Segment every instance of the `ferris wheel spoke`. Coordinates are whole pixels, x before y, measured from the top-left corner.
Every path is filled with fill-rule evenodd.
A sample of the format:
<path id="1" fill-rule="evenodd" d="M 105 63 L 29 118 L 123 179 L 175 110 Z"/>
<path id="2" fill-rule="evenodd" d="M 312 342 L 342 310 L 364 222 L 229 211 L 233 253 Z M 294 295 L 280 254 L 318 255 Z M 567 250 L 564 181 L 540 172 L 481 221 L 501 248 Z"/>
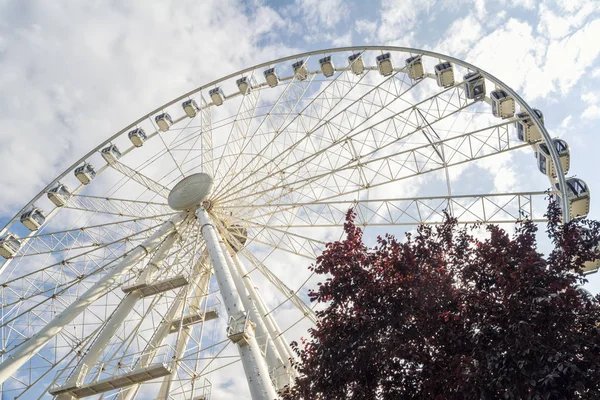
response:
<path id="1" fill-rule="evenodd" d="M 108 224 L 99 225 L 95 227 L 91 226 L 84 229 L 75 229 L 64 231 L 57 233 L 43 233 L 30 237 L 26 243 L 16 256 L 20 258 L 35 256 L 45 254 L 55 254 L 64 252 L 71 253 L 79 253 L 83 250 L 88 249 L 94 249 L 98 250 L 107 249 L 111 249 L 115 247 L 122 247 L 133 240 L 137 240 L 141 238 L 150 231 L 161 225 L 164 221 L 143 218 L 134 220 L 130 222 L 121 221 Z"/>
<path id="2" fill-rule="evenodd" d="M 455 210 L 454 216 L 461 223 L 496 223 L 513 222 L 526 217 L 542 223 L 548 192 L 534 192 L 497 193 L 474 195 L 464 195 L 379 199 L 328 201 L 308 203 L 295 203 L 248 207 L 258 212 L 249 214 L 248 218 L 238 217 L 245 225 L 257 230 L 262 227 L 278 232 L 291 228 L 343 227 L 348 209 L 353 208 L 356 213 L 356 224 L 364 226 L 398 226 L 424 224 L 437 224 L 443 221 L 445 211 L 451 208 Z M 291 210 L 294 214 L 287 214 Z"/>
<path id="3" fill-rule="evenodd" d="M 109 164 L 110 167 L 126 176 L 132 180 L 138 183 L 147 189 L 153 192 L 166 199 L 169 193 L 169 189 L 165 187 L 157 182 L 146 176 L 137 170 L 131 168 L 124 164 L 119 161 L 113 161 Z"/>
<path id="4" fill-rule="evenodd" d="M 260 120 L 259 124 L 250 136 L 246 137 L 250 128 L 251 118 L 255 113 L 258 102 L 258 90 L 251 91 L 245 96 L 240 106 L 241 118 L 234 123 L 236 129 L 232 129 L 228 137 L 228 142 L 233 143 L 239 142 L 239 146 L 226 146 L 225 151 L 221 157 L 218 166 L 222 160 L 227 161 L 231 160 L 230 164 L 224 167 L 228 170 L 234 171 L 233 175 L 240 175 L 251 166 L 256 158 L 255 154 L 259 153 L 260 158 L 260 150 L 272 143 L 278 136 L 279 129 L 292 115 L 297 108 L 313 81 L 315 75 L 310 75 L 306 80 L 300 80 L 293 76 L 269 111 Z M 222 183 L 217 179 L 219 185 L 230 186 L 231 180 Z M 241 165 L 240 171 L 235 170 L 237 165 Z M 243 156 L 248 150 L 248 158 Z M 217 188 L 215 195 L 219 192 L 221 188 Z M 250 175 L 244 179 L 253 179 Z"/>
<path id="5" fill-rule="evenodd" d="M 247 203 L 271 203 L 280 199 L 282 191 L 289 197 L 294 196 L 302 202 L 334 199 L 341 196 L 357 193 L 365 189 L 384 185 L 457 165 L 528 146 L 528 143 L 516 142 L 510 138 L 506 123 L 453 137 L 432 144 L 426 144 L 403 150 L 404 144 L 399 142 L 395 148 L 401 150 L 395 152 L 389 151 L 384 155 L 376 157 L 375 151 L 363 156 L 365 160 L 360 162 L 360 167 L 368 173 L 369 181 L 366 187 L 360 187 L 354 163 L 348 162 L 339 167 L 317 174 L 295 171 L 294 175 L 301 179 L 272 186 L 270 191 L 264 190 L 252 192 L 235 200 Z M 436 153 L 441 150 L 445 154 L 446 164 L 440 161 Z"/>
<path id="6" fill-rule="evenodd" d="M 282 133 L 277 132 L 271 142 L 263 148 L 247 167 L 250 175 L 257 175 L 257 179 L 249 180 L 254 184 L 259 184 L 290 167 L 290 160 L 294 162 L 291 165 L 301 165 L 314 158 L 315 151 L 324 152 L 334 147 L 346 154 L 350 154 L 349 150 L 339 145 L 342 139 L 351 132 L 359 128 L 362 124 L 411 91 L 419 82 L 410 84 L 408 88 L 404 88 L 405 82 L 393 75 L 374 86 L 367 86 L 367 92 L 359 92 L 357 99 L 351 100 L 344 97 L 325 112 L 325 116 L 314 124 L 307 125 L 305 121 L 312 115 L 311 108 L 306 108 L 286 126 Z M 244 180 L 240 180 L 246 186 L 239 186 L 233 191 L 222 195 L 216 194 L 215 199 L 223 200 L 245 190 L 250 185 Z M 350 77 L 346 95 L 356 89 L 362 78 L 353 82 Z M 306 118 L 301 117 L 304 112 Z"/>
<path id="7" fill-rule="evenodd" d="M 246 161 L 246 168 L 241 169 L 233 174 L 228 181 L 219 186 L 215 193 L 215 197 L 219 197 L 220 193 L 230 188 L 236 180 L 244 181 L 242 174 L 250 175 L 245 170 L 253 170 L 247 166 L 253 165 L 265 155 L 270 145 L 269 136 L 274 141 L 293 124 L 299 122 L 302 128 L 301 132 L 308 132 L 312 130 L 315 124 L 317 124 L 329 114 L 355 86 L 351 81 L 356 80 L 361 81 L 366 74 L 356 79 L 352 79 L 355 75 L 345 74 L 337 74 L 334 79 L 327 83 L 326 87 L 315 96 L 307 100 L 307 104 L 290 120 L 291 115 L 289 115 L 299 100 L 293 101 L 294 107 L 290 108 L 289 113 L 282 118 L 282 122 L 275 127 L 272 120 L 264 129 L 263 126 L 268 118 L 261 118 L 261 122 L 244 146 L 251 145 L 251 150 L 255 152 L 250 155 L 251 159 Z M 258 136 L 265 139 L 265 144 L 253 143 L 251 139 Z M 304 86 L 299 92 L 300 96 L 305 94 L 309 86 Z M 275 114 L 276 103 L 268 113 L 269 116 Z M 349 78 L 348 81 L 340 78 L 343 76 Z M 268 130 L 269 126 L 273 128 L 272 133 Z"/>
<path id="8" fill-rule="evenodd" d="M 316 317 L 313 310 L 305 304 L 303 300 L 299 298 L 297 293 L 289 288 L 285 283 L 264 264 L 249 251 L 245 248 L 241 249 L 241 254 L 277 289 L 285 296 L 290 298 L 290 300 L 294 306 L 314 323 L 316 323 Z M 234 242 L 237 240 L 233 235 L 228 235 L 228 239 Z"/>
<path id="9" fill-rule="evenodd" d="M 131 200 L 109 197 L 101 197 L 86 195 L 73 195 L 64 208 L 69 208 L 82 211 L 87 211 L 95 213 L 109 214 L 126 217 L 150 217 L 158 215 L 174 214 L 175 213 L 167 204 L 158 202 Z"/>
<path id="10" fill-rule="evenodd" d="M 284 187 L 290 183 L 288 176 L 296 174 L 302 176 L 323 174 L 341 165 L 356 167 L 361 163 L 363 158 L 375 155 L 384 149 L 399 142 L 409 140 L 412 135 L 422 129 L 416 109 L 420 109 L 429 114 L 432 108 L 444 104 L 436 113 L 446 113 L 438 116 L 438 121 L 457 113 L 473 104 L 465 99 L 462 89 L 456 86 L 435 94 L 415 104 L 410 103 L 402 98 L 419 83 L 415 83 L 407 88 L 397 87 L 398 97 L 388 96 L 389 90 L 383 90 L 378 86 L 351 104 L 355 109 L 346 108 L 334 116 L 337 121 L 328 120 L 318 127 L 318 132 L 313 132 L 302 141 L 306 148 L 302 149 L 295 144 L 281 154 L 285 157 L 273 156 L 278 162 L 276 172 L 271 171 L 253 184 L 267 183 L 270 187 L 277 175 L 284 176 Z M 397 112 L 381 116 L 370 127 L 367 123 L 393 102 L 400 99 L 408 106 Z M 235 196 L 239 193 L 243 193 L 246 187 L 242 186 L 218 200 L 223 201 L 244 199 Z M 359 159 L 352 153 L 350 141 L 360 141 L 371 144 L 359 149 Z M 374 98 L 382 98 L 380 91 L 384 92 L 387 102 L 378 100 L 377 107 L 373 108 Z M 327 137 L 331 138 L 322 143 L 313 141 Z"/>
<path id="11" fill-rule="evenodd" d="M 199 129 L 196 134 L 176 145 L 176 137 L 171 144 L 172 149 L 176 149 L 193 140 L 181 162 L 182 168 L 186 163 L 187 159 L 200 140 L 200 164 L 204 172 L 208 173 L 209 175 L 214 176 L 214 167 L 212 131 L 212 118 L 211 109 L 207 104 L 203 96 L 200 96 L 200 110 L 195 118 L 200 118 L 200 124 Z"/>

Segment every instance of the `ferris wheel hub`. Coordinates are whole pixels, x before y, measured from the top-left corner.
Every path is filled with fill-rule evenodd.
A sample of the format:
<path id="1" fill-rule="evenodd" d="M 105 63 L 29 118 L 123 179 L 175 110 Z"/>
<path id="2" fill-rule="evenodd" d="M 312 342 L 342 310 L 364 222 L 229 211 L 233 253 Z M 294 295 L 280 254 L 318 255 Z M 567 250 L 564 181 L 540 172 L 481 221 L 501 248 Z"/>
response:
<path id="1" fill-rule="evenodd" d="M 177 183 L 170 192 L 168 198 L 168 203 L 171 208 L 178 211 L 187 210 L 196 206 L 199 206 L 211 193 L 214 181 L 211 175 L 204 173 L 197 173 L 186 177 Z"/>

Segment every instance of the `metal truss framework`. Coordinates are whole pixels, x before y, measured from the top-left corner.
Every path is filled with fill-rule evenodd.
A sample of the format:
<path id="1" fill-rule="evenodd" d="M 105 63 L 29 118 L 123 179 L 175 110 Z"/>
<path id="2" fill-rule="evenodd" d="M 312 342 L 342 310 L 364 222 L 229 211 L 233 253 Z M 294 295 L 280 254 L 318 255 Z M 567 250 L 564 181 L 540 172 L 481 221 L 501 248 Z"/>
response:
<path id="1" fill-rule="evenodd" d="M 13 398 L 143 398 L 150 392 L 158 398 L 207 399 L 213 389 L 212 383 L 232 374 L 246 375 L 252 399 L 272 398 L 297 375 L 289 361 L 295 357 L 284 335 L 298 335 L 317 320 L 312 306 L 307 303 L 307 289 L 317 279 L 299 265 L 313 263 L 328 241 L 339 239 L 348 209 L 353 208 L 364 231 L 381 229 L 397 235 L 420 224 L 440 224 L 448 212 L 462 223 L 512 223 L 526 217 L 542 223 L 548 192 L 539 186 L 511 192 L 488 189 L 494 180 L 489 176 L 479 192 L 461 178 L 474 168 L 480 173 L 491 160 L 528 152 L 529 144 L 518 141 L 511 128 L 516 119 L 495 119 L 485 101 L 468 98 L 462 80 L 447 88 L 438 88 L 432 75 L 411 81 L 404 66 L 396 66 L 391 75 L 383 77 L 370 62 L 379 51 L 393 51 L 397 60 L 409 54 L 422 54 L 430 67 L 440 59 L 454 62 L 457 77 L 474 67 L 453 58 L 412 49 L 374 48 L 329 50 L 339 66 L 351 52 L 361 52 L 367 68 L 357 76 L 348 65 L 337 69 L 333 77 L 325 78 L 316 67 L 305 75 L 282 75 L 274 88 L 258 81 L 265 63 L 194 90 L 144 116 L 90 152 L 61 175 L 22 209 L 43 205 L 44 193 L 108 143 L 126 147 L 122 158 L 103 165 L 90 188 L 77 183 L 65 206 L 52 208 L 43 227 L 26 235 L 18 252 L 0 265 L 0 385 Z M 208 207 L 178 214 L 165 203 L 171 187 L 183 177 L 200 171 L 213 175 L 215 183 Z M 141 126 L 150 134 L 142 149 L 135 148 L 127 141 L 127 131 Z M 282 72 L 289 60 L 303 58 L 308 66 L 317 64 L 320 51 L 271 62 Z M 205 100 L 205 91 L 218 85 L 226 90 L 223 106 Z M 187 118 L 177 103 L 183 99 L 195 99 L 200 108 L 195 118 Z M 165 112 L 172 114 L 174 123 L 165 133 L 157 129 L 153 116 Z M 516 94 L 491 75 L 483 73 L 488 81 L 510 92 L 524 110 L 532 111 Z M 246 76 L 250 89 L 242 94 L 232 82 Z M 18 213 L 1 232 L 12 231 L 18 225 Z M 128 160 L 144 150 L 143 163 Z M 542 126 L 543 141 L 550 138 Z"/>

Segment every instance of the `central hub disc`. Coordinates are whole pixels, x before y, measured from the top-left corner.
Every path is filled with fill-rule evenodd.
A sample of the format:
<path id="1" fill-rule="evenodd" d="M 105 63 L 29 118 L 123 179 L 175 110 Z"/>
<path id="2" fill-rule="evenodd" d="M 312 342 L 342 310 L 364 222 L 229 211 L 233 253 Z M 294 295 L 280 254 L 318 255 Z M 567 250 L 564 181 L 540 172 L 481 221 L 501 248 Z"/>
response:
<path id="1" fill-rule="evenodd" d="M 210 194 L 213 186 L 213 178 L 209 175 L 205 173 L 196 173 L 185 178 L 175 185 L 169 194 L 168 199 L 168 204 L 172 209 L 180 211 L 199 206 Z"/>

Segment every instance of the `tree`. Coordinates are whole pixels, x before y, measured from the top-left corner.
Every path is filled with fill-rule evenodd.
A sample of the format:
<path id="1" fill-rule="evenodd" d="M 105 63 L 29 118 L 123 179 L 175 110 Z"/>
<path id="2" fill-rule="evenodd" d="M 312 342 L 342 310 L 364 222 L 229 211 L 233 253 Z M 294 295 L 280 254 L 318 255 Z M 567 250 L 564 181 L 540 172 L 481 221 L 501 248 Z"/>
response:
<path id="1" fill-rule="evenodd" d="M 310 295 L 312 301 L 324 303 L 324 310 L 317 312 L 318 322 L 308 338 L 292 345 L 300 360 L 296 365 L 301 375 L 294 386 L 283 395 L 286 399 L 600 399 L 600 308 L 594 299 L 585 298 L 577 289 L 585 280 L 581 272 L 582 264 L 599 256 L 596 250 L 600 233 L 600 223 L 582 219 L 562 226 L 558 206 L 551 204 L 547 216 L 549 220 L 547 232 L 555 248 L 546 257 L 538 251 L 536 240 L 537 226 L 527 219 L 517 223 L 512 236 L 496 225 L 487 226 L 487 239 L 476 239 L 471 227 L 459 227 L 456 220 L 447 216 L 444 223 L 436 227 L 420 226 L 416 234 L 400 241 L 390 235 L 379 237 L 376 247 L 368 248 L 362 240 L 362 231 L 354 223 L 355 214 L 350 209 L 345 225 L 346 240 L 329 244 L 310 269 L 326 278 Z"/>

